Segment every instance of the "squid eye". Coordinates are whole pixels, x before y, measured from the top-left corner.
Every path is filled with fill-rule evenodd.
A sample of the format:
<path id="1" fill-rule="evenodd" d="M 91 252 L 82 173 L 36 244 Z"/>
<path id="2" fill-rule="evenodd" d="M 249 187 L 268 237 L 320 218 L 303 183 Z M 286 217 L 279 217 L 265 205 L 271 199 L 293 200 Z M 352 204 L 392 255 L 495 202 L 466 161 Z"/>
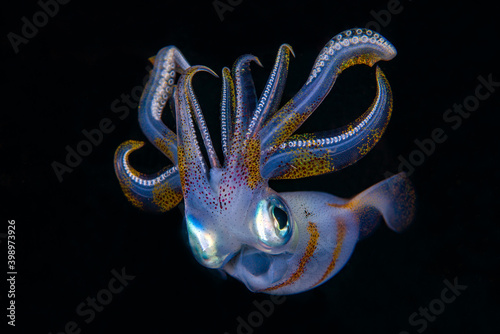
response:
<path id="1" fill-rule="evenodd" d="M 283 210 L 276 206 L 275 205 L 272 209 L 272 213 L 276 224 L 279 230 L 283 230 L 286 229 L 289 224 L 288 219 L 288 214 Z"/>
<path id="2" fill-rule="evenodd" d="M 254 230 L 264 249 L 264 250 L 269 251 L 277 247 L 285 245 L 290 239 L 292 229 L 292 225 L 290 219 L 289 211 L 286 205 L 282 199 L 276 195 L 273 195 L 268 198 L 261 200 L 258 204 L 256 210 L 256 214 L 254 218 Z"/>

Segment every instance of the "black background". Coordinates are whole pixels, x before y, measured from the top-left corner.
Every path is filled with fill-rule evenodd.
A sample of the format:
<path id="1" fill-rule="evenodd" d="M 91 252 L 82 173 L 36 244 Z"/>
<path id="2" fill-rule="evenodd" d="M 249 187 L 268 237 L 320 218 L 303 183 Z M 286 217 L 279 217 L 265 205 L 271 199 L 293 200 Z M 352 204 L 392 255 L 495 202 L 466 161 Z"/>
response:
<path id="1" fill-rule="evenodd" d="M 252 293 L 232 278 L 226 280 L 195 262 L 186 243 L 179 209 L 160 215 L 141 212 L 127 202 L 113 173 L 113 155 L 117 145 L 128 139 L 145 140 L 137 121 L 137 109 L 121 120 L 111 109 L 112 102 L 142 83 L 150 57 L 165 45 L 177 45 L 191 64 L 207 65 L 218 73 L 243 53 L 258 55 L 265 68 L 252 67 L 258 91 L 262 89 L 280 44 L 291 43 L 297 56 L 291 62 L 284 100 L 289 99 L 305 81 L 317 55 L 330 38 L 348 28 L 366 26 L 380 10 L 386 10 L 389 1 L 243 1 L 219 17 L 211 1 L 151 1 L 106 3 L 74 0 L 65 5 L 15 54 L 6 34 L 21 34 L 23 15 L 31 21 L 40 6 L 32 0 L 2 6 L 2 64 L 4 68 L 0 125 L 1 234 L 7 231 L 7 219 L 16 219 L 17 282 L 16 287 L 17 333 L 60 333 L 71 320 L 84 333 L 238 333 L 238 317 L 245 319 L 257 310 L 253 302 L 269 300 L 267 295 Z M 447 279 L 468 287 L 425 328 L 425 333 L 498 333 L 499 253 L 500 230 L 497 215 L 499 180 L 497 164 L 500 87 L 454 130 L 443 118 L 445 111 L 475 94 L 479 75 L 499 81 L 499 30 L 495 8 L 476 2 L 441 4 L 429 1 L 401 0 L 402 10 L 380 25 L 380 32 L 398 48 L 397 58 L 381 64 L 394 92 L 394 115 L 381 141 L 365 158 L 347 169 L 326 176 L 270 184 L 278 191 L 315 190 L 349 198 L 384 178 L 386 171 L 396 173 L 401 158 L 408 159 L 418 148 L 414 141 L 429 139 L 434 129 L 442 128 L 447 138 L 410 173 L 418 195 L 418 212 L 413 226 L 400 236 L 381 226 L 371 237 L 360 242 L 346 267 L 327 283 L 311 291 L 288 297 L 253 332 L 259 333 L 416 333 L 424 327 L 410 325 L 408 317 L 441 296 Z M 375 95 L 374 67 L 358 66 L 345 71 L 320 109 L 308 120 L 301 131 L 324 130 L 343 125 L 363 113 Z M 59 181 L 51 165 L 55 161 L 64 163 L 67 145 L 74 148 L 85 138 L 81 130 L 96 129 L 103 118 L 110 118 L 114 127 L 81 163 Z M 136 276 L 91 322 L 76 313 L 77 306 L 109 285 L 113 269 Z M 195 78 L 195 88 L 214 137 L 218 141 L 218 109 L 221 80 L 202 73 Z M 150 143 L 133 155 L 132 164 L 141 171 L 152 172 L 169 163 Z M 2 324 L 6 323 L 6 289 L 1 289 Z M 2 262 L 6 263 L 6 240 L 1 238 Z"/>

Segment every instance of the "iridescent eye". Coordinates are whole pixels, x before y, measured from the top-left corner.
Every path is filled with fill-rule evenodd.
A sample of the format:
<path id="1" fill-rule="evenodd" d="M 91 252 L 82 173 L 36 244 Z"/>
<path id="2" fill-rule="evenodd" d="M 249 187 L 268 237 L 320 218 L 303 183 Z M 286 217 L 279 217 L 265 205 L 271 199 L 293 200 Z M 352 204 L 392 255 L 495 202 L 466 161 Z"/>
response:
<path id="1" fill-rule="evenodd" d="M 280 231 L 285 229 L 287 228 L 289 224 L 288 219 L 288 215 L 285 211 L 280 208 L 276 206 L 275 205 L 272 209 L 272 213 L 275 221 L 276 226 Z"/>
<path id="2" fill-rule="evenodd" d="M 276 195 L 273 195 L 260 201 L 257 206 L 253 224 L 254 224 L 254 229 L 265 251 L 270 251 L 277 247 L 285 245 L 290 239 L 292 230 L 292 226 L 288 208 L 282 199 Z"/>

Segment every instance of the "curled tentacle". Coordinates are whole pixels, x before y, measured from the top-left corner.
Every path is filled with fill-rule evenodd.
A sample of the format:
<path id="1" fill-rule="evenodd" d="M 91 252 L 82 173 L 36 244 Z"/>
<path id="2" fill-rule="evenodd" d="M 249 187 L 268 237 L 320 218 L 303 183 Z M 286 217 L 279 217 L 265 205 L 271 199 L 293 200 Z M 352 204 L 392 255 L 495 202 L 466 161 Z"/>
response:
<path id="1" fill-rule="evenodd" d="M 395 48 L 383 37 L 369 30 L 359 28 L 342 32 L 333 38 L 325 47 L 316 60 L 314 67 L 306 83 L 297 94 L 266 122 L 260 133 L 263 151 L 275 150 L 289 138 L 317 108 L 330 91 L 338 76 L 344 69 L 357 64 L 365 64 L 371 66 L 380 60 L 390 60 L 397 54 Z"/>
<path id="2" fill-rule="evenodd" d="M 366 112 L 357 119 L 346 126 L 330 131 L 297 135 L 291 136 L 289 140 L 279 146 L 281 147 L 263 164 L 262 173 L 264 178 L 283 179 L 294 179 L 318 175 L 339 170 L 356 162 L 369 152 L 381 137 L 389 121 L 392 110 L 392 96 L 389 84 L 382 71 L 377 67 L 376 75 L 377 79 L 377 96 Z"/>
<path id="3" fill-rule="evenodd" d="M 169 46 L 160 50 L 155 58 L 154 66 L 147 84 L 141 97 L 139 108 L 139 123 L 143 132 L 150 141 L 175 164 L 177 163 L 177 147 L 176 143 L 177 139 L 176 134 L 166 126 L 161 119 L 162 112 L 165 105 L 171 97 L 173 93 L 175 83 L 176 73 L 184 73 L 186 69 L 190 66 L 180 51 L 175 46 Z"/>
<path id="4" fill-rule="evenodd" d="M 195 116 L 206 148 L 209 154 L 210 159 L 216 159 L 216 157 L 210 157 L 214 153 L 211 140 L 195 95 L 192 89 L 192 78 L 197 72 L 204 71 L 216 75 L 213 71 L 206 67 L 202 66 L 193 66 L 187 70 L 185 74 L 180 77 L 175 96 L 178 144 L 178 165 L 184 197 L 186 201 L 192 196 L 197 196 L 204 201 L 210 196 L 209 170 L 202 153 L 197 137 L 193 119 L 193 115 Z"/>
<path id="5" fill-rule="evenodd" d="M 117 149 L 115 153 L 114 160 L 115 172 L 124 193 L 128 199 L 134 206 L 147 211 L 164 212 L 174 208 L 182 199 L 182 192 L 179 175 L 177 167 L 171 165 L 154 174 L 146 174 L 136 171 L 129 163 L 129 154 L 143 146 L 144 142 L 134 141 L 130 140 L 121 144 Z"/>
<path id="6" fill-rule="evenodd" d="M 249 137 L 256 135 L 260 129 L 268 115 L 272 115 L 276 110 L 280 102 L 287 76 L 290 57 L 290 53 L 295 57 L 292 47 L 287 44 L 281 45 L 276 58 L 275 64 L 257 105 L 250 123 L 247 135 Z"/>
<path id="7" fill-rule="evenodd" d="M 243 55 L 238 58 L 233 66 L 232 75 L 234 79 L 235 93 L 236 102 L 233 121 L 233 131 L 232 138 L 234 145 L 240 145 L 243 141 L 245 135 L 249 125 L 252 114 L 256 108 L 257 100 L 255 88 L 251 73 L 250 64 L 253 61 L 262 66 L 258 58 L 252 55 Z"/>
<path id="8" fill-rule="evenodd" d="M 183 93 L 188 97 L 189 103 L 191 107 L 197 122 L 198 127 L 201 133 L 201 136 L 208 154 L 210 165 L 213 168 L 219 168 L 220 166 L 217 155 L 213 146 L 209 131 L 204 118 L 202 111 L 192 87 L 192 78 L 196 72 L 204 71 L 210 73 L 216 77 L 218 77 L 216 73 L 207 67 L 201 66 L 194 66 L 187 71 L 186 76 L 185 84 L 183 87 L 185 91 Z"/>

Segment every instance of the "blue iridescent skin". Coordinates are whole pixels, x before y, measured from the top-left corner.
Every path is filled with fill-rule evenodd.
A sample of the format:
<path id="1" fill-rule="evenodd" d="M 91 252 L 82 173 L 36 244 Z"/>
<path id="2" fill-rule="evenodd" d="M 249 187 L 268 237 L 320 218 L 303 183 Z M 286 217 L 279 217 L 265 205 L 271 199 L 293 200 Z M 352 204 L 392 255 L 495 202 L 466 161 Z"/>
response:
<path id="1" fill-rule="evenodd" d="M 403 172 L 374 185 L 351 199 L 344 199 L 326 193 L 310 191 L 277 193 L 267 185 L 270 179 L 296 179 L 337 171 L 356 162 L 370 151 L 383 134 L 392 113 L 392 97 L 389 83 L 380 68 L 376 69 L 377 93 L 372 105 L 356 120 L 341 128 L 319 133 L 293 134 L 316 109 L 331 90 L 338 76 L 344 69 L 357 64 L 373 65 L 380 60 L 391 60 L 397 51 L 385 38 L 372 31 L 358 28 L 345 31 L 334 37 L 321 51 L 305 84 L 295 96 L 279 109 L 292 49 L 287 43 L 280 47 L 271 73 L 260 97 L 256 94 L 250 67 L 251 62 L 261 65 L 257 57 L 246 54 L 237 59 L 232 69 L 223 68 L 222 75 L 221 117 L 222 161 L 215 151 L 199 104 L 192 87 L 192 77 L 199 72 L 216 73 L 204 66 L 191 66 L 175 46 L 164 47 L 155 58 L 154 67 L 140 103 L 139 122 L 145 135 L 173 164 L 152 175 L 140 173 L 129 164 L 129 155 L 142 146 L 142 142 L 128 141 L 119 146 L 115 155 L 115 171 L 125 195 L 136 206 L 149 211 L 166 212 L 184 200 L 186 226 L 192 251 L 198 262 L 206 267 L 222 270 L 244 283 L 252 291 L 273 294 L 291 294 L 303 292 L 324 283 L 337 273 L 347 262 L 358 240 L 370 234 L 382 219 L 390 229 L 401 233 L 410 223 L 414 213 L 414 194 L 411 184 Z M 177 134 L 164 125 L 161 119 L 162 111 L 168 102 L 175 111 Z M 202 153 L 202 144 L 206 151 L 207 162 Z"/>

